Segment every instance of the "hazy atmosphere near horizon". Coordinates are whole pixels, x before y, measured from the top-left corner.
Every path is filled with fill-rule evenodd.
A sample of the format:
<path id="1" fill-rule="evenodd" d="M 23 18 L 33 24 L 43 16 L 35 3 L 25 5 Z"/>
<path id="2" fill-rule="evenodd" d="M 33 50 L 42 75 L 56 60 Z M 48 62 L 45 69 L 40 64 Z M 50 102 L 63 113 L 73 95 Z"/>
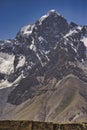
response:
<path id="1" fill-rule="evenodd" d="M 83 25 L 87 25 L 87 0 L 42 0 L 36 0 L 38 1 L 32 0 L 0 0 L 0 33 L 0 39 L 5 39 L 14 38 L 19 29 L 23 26 L 30 23 L 31 24 L 35 22 L 36 20 L 49 11 L 49 10 L 54 9 L 65 17 L 68 21 L 69 22 L 73 21 L 77 23 L 78 24 Z"/>

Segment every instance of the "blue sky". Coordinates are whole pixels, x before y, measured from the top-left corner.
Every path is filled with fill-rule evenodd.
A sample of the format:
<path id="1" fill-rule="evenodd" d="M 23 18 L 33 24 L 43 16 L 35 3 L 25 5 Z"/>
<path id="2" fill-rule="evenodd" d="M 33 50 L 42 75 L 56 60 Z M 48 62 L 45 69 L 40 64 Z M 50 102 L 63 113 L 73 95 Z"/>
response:
<path id="1" fill-rule="evenodd" d="M 0 0 L 0 39 L 5 39 L 14 38 L 19 29 L 23 26 L 30 23 L 33 23 L 43 15 L 49 11 L 49 10 L 54 9 L 64 16 L 68 21 L 68 22 L 73 21 L 77 23 L 77 24 L 86 25 L 87 25 L 87 0 Z"/>

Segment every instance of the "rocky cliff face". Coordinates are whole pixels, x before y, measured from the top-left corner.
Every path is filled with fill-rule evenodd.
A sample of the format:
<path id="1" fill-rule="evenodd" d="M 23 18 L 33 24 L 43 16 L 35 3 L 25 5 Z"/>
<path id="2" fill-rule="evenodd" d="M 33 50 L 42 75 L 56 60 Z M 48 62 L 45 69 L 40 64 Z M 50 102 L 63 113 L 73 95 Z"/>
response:
<path id="1" fill-rule="evenodd" d="M 69 24 L 65 18 L 59 14 L 54 10 L 50 10 L 47 14 L 43 16 L 32 25 L 27 25 L 20 29 L 15 39 L 11 40 L 0 41 L 0 98 L 1 96 L 0 103 L 0 119 L 16 119 L 20 120 L 23 119 L 27 119 L 41 121 L 55 121 L 53 122 L 61 121 L 66 122 L 86 121 L 87 119 L 87 88 L 87 26 L 80 26 L 72 22 Z"/>

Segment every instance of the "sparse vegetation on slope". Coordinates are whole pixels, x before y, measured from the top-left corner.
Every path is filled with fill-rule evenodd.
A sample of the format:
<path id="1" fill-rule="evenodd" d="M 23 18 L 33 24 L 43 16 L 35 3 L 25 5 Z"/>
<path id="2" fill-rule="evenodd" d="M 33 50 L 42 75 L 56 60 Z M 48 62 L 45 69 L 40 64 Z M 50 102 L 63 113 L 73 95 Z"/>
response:
<path id="1" fill-rule="evenodd" d="M 0 121 L 0 130 L 87 130 L 87 124 L 86 123 L 82 123 L 80 124 L 81 123 L 75 124 L 53 124 L 51 121 L 50 123 L 44 122 L 40 122 L 26 121 Z"/>

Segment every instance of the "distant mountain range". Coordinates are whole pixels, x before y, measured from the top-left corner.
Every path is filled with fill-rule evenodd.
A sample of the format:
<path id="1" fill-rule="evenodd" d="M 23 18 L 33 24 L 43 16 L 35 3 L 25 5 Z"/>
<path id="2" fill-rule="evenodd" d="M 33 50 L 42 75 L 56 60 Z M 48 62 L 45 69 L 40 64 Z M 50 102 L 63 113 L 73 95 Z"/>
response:
<path id="1" fill-rule="evenodd" d="M 50 10 L 47 14 L 43 16 L 32 25 L 27 25 L 21 28 L 14 39 L 9 39 L 4 41 L 0 41 L 0 120 L 32 120 L 36 121 L 69 122 L 87 122 L 87 26 L 78 25 L 74 22 L 68 23 L 66 19 L 61 15 L 54 10 Z"/>

